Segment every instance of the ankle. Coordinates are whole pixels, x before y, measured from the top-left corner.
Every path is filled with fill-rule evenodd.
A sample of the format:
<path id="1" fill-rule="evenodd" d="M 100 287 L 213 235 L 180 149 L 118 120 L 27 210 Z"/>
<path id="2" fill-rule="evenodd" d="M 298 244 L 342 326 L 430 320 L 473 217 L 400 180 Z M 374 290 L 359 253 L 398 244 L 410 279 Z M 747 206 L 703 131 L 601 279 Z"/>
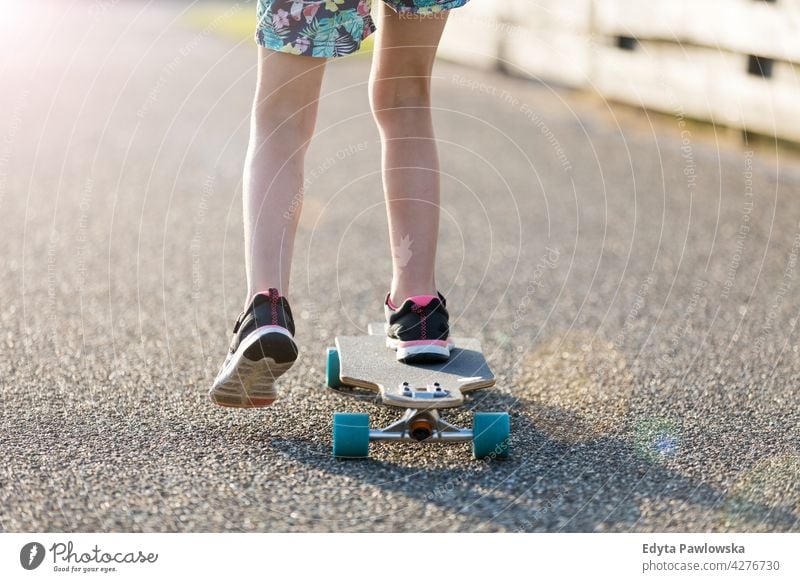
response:
<path id="1" fill-rule="evenodd" d="M 389 295 L 389 304 L 390 308 L 397 309 L 407 300 L 414 297 L 425 297 L 434 298 L 438 296 L 434 285 L 432 289 L 428 287 L 411 287 L 407 289 L 393 289 Z"/>
<path id="2" fill-rule="evenodd" d="M 283 293 L 280 288 L 272 287 L 265 287 L 263 288 L 253 289 L 249 290 L 246 299 L 245 308 L 247 308 L 253 301 L 256 295 L 270 295 L 270 290 L 275 289 L 278 293 L 279 297 L 286 297 Z"/>

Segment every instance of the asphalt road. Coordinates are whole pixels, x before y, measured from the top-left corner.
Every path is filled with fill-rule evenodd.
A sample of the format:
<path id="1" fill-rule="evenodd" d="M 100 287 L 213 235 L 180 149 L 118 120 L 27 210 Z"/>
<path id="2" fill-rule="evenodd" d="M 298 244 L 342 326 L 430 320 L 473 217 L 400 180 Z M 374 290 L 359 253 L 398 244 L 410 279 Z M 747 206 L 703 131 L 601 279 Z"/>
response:
<path id="1" fill-rule="evenodd" d="M 480 337 L 499 379 L 497 388 L 480 394 L 452 418 L 468 424 L 471 410 L 508 410 L 512 417 L 512 457 L 504 462 L 474 461 L 466 444 L 441 448 L 380 444 L 368 461 L 344 462 L 331 459 L 331 414 L 337 410 L 370 412 L 376 425 L 391 420 L 394 412 L 367 402 L 344 400 L 323 387 L 323 352 L 337 333 L 356 333 L 379 316 L 390 271 L 379 175 L 379 144 L 366 99 L 367 56 L 340 60 L 328 68 L 316 139 L 308 157 L 309 179 L 291 293 L 303 355 L 281 385 L 281 401 L 266 411 L 231 411 L 210 406 L 205 392 L 222 359 L 244 293 L 240 184 L 255 63 L 255 47 L 184 23 L 188 2 L 99 1 L 37 2 L 37 11 L 1 18 L 0 53 L 0 331 L 0 529 L 7 531 L 781 531 L 800 530 L 800 345 L 797 327 L 800 304 L 800 163 L 771 144 L 745 145 L 733 134 L 684 123 L 683 118 L 608 108 L 600 99 L 442 62 L 435 71 L 436 122 L 443 170 L 443 216 L 439 279 L 453 312 L 456 334 Z"/>

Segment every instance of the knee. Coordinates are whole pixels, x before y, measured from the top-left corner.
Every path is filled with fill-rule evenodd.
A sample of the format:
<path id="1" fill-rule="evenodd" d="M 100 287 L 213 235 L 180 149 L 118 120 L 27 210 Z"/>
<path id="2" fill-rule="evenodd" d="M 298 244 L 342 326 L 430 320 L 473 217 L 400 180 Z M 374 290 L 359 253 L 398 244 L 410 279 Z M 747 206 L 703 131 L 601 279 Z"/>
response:
<path id="1" fill-rule="evenodd" d="M 398 77 L 378 78 L 373 79 L 370 84 L 370 101 L 373 114 L 378 124 L 385 128 L 397 125 L 405 125 L 409 119 L 420 119 L 420 108 L 429 109 L 430 103 L 430 80 L 428 76 L 396 76 Z"/>
<path id="2" fill-rule="evenodd" d="M 269 93 L 257 90 L 252 113 L 252 122 L 253 136 L 260 140 L 267 140 L 279 142 L 292 147 L 300 147 L 308 142 L 312 137 L 316 121 L 316 103 L 304 104 L 298 101 L 297 96 L 285 91 L 280 91 Z"/>

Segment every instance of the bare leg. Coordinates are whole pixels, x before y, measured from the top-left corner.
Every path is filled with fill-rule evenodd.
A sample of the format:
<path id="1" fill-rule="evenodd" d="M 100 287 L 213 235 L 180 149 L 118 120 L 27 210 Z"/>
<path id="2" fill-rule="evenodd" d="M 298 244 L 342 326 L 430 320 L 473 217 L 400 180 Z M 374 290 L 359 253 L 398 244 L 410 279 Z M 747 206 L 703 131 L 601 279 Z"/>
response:
<path id="1" fill-rule="evenodd" d="M 413 295 L 436 295 L 435 262 L 439 223 L 439 164 L 430 111 L 430 76 L 438 44 L 446 22 L 446 12 L 428 16 L 399 15 L 381 2 L 375 2 L 372 7 L 379 10 L 378 30 L 370 80 L 370 94 L 372 110 L 380 131 L 383 150 L 382 165 L 393 258 L 393 276 L 390 298 L 397 306 Z"/>
<path id="2" fill-rule="evenodd" d="M 314 131 L 320 90 L 326 61 L 322 59 L 285 54 L 260 47 L 257 88 L 252 113 L 250 139 L 244 171 L 243 200 L 245 228 L 245 254 L 248 288 L 247 303 L 254 293 L 276 287 L 284 295 L 288 293 L 293 246 L 302 203 L 303 170 L 305 154 Z"/>

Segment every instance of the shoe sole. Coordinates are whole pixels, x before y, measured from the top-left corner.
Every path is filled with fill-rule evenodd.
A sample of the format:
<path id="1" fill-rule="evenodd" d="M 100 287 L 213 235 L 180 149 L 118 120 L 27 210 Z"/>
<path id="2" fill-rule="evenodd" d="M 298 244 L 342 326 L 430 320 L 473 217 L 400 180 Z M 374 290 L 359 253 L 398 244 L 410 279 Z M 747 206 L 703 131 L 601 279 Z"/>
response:
<path id="1" fill-rule="evenodd" d="M 218 375 L 208 395 L 212 402 L 220 406 L 234 408 L 258 408 L 272 405 L 278 397 L 274 385 L 276 380 L 292 367 L 297 358 L 297 346 L 287 331 L 271 326 L 267 326 L 253 332 L 239 348 L 229 363 Z"/>
<path id="2" fill-rule="evenodd" d="M 449 359 L 452 342 L 448 341 L 434 340 L 427 342 L 423 340 L 419 340 L 412 342 L 404 342 L 391 338 L 387 337 L 386 342 L 387 347 L 396 351 L 396 359 L 403 363 L 432 363 L 445 361 Z"/>

